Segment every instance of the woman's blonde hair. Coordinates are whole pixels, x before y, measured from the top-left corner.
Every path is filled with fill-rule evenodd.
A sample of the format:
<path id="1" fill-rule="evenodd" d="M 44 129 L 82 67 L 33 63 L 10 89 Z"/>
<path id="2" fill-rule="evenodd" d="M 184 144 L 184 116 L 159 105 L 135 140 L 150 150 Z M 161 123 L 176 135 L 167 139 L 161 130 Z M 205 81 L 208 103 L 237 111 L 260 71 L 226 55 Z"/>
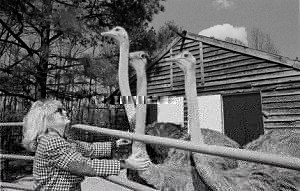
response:
<path id="1" fill-rule="evenodd" d="M 37 137 L 40 135 L 44 134 L 47 130 L 47 121 L 51 116 L 57 109 L 58 108 L 62 106 L 61 102 L 56 100 L 47 100 L 45 101 L 37 101 L 33 103 L 29 111 L 26 115 L 23 120 L 23 136 L 22 145 L 28 150 L 32 152 L 36 152 L 37 142 Z"/>

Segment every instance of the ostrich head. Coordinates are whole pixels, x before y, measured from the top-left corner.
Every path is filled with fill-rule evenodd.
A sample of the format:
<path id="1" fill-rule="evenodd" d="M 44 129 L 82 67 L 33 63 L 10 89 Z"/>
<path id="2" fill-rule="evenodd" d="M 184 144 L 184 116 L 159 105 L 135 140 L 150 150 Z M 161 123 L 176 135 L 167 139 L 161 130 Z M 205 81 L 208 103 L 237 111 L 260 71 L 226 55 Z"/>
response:
<path id="1" fill-rule="evenodd" d="M 105 32 L 102 32 L 101 35 L 103 36 L 107 36 L 115 39 L 120 43 L 127 41 L 128 41 L 128 34 L 125 29 L 119 26 L 118 26 L 116 27 L 115 27 L 109 31 Z"/>
<path id="2" fill-rule="evenodd" d="M 147 53 L 144 51 L 138 51 L 134 52 L 131 52 L 129 58 L 129 59 L 133 60 L 134 59 L 139 59 L 143 61 L 145 63 L 147 60 L 149 56 L 148 53 Z"/>
<path id="3" fill-rule="evenodd" d="M 196 60 L 194 56 L 188 51 L 184 51 L 171 58 L 166 59 L 166 61 L 173 62 L 175 62 L 186 74 L 187 70 L 189 70 L 194 69 L 196 64 Z"/>
<path id="4" fill-rule="evenodd" d="M 149 57 L 148 53 L 147 53 L 144 51 L 139 51 L 135 52 L 131 52 L 129 56 L 130 63 L 135 69 L 136 70 L 141 70 L 145 68 L 140 67 L 141 65 L 146 66 L 147 62 L 147 61 Z M 143 73 L 143 71 L 137 71 L 137 73 Z"/>

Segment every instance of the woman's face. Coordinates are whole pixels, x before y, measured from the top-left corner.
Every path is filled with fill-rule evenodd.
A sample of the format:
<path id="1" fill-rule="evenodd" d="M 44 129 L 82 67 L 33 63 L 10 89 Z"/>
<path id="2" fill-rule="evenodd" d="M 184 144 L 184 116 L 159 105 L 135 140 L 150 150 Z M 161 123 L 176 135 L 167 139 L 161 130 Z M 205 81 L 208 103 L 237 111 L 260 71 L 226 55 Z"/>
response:
<path id="1" fill-rule="evenodd" d="M 63 136 L 66 126 L 70 121 L 67 115 L 67 114 L 66 110 L 62 107 L 58 107 L 56 111 L 52 114 L 51 118 L 52 118 L 49 125 L 51 126 L 51 128 L 55 129 Z"/>
<path id="2" fill-rule="evenodd" d="M 66 126 L 69 122 L 70 124 L 70 121 L 67 115 L 67 114 L 66 110 L 62 107 L 60 107 L 54 112 L 53 116 L 54 114 L 53 118 L 54 116 L 54 123 L 58 126 Z"/>

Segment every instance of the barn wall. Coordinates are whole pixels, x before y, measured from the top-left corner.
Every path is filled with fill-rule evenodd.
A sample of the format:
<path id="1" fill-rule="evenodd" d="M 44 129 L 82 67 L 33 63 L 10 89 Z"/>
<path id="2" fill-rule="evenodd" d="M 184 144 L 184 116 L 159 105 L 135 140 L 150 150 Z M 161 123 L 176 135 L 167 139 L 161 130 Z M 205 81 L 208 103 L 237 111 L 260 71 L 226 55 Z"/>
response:
<path id="1" fill-rule="evenodd" d="M 198 96 L 203 95 L 224 94 L 257 91 L 261 91 L 262 101 L 262 109 L 265 115 L 264 124 L 265 129 L 282 128 L 300 128 L 300 71 L 290 67 L 244 54 L 238 53 L 233 51 L 203 43 L 203 56 L 204 78 L 205 83 L 201 84 L 200 50 L 199 41 L 186 40 L 184 49 L 190 51 L 197 59 L 196 75 L 197 79 Z M 147 72 L 148 84 L 148 95 L 161 96 L 184 96 L 184 74 L 175 64 L 172 66 L 173 74 L 170 73 L 170 63 L 165 62 L 164 59 L 170 57 L 170 52 L 168 54 L 151 67 Z M 173 55 L 179 53 L 180 43 L 171 50 Z"/>

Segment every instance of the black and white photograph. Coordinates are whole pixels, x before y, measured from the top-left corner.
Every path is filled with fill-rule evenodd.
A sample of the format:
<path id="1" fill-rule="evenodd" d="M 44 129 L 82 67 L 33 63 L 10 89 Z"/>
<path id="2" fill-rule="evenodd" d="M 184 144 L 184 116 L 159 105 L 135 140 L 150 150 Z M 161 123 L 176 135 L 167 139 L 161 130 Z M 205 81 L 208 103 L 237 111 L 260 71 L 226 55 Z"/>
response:
<path id="1" fill-rule="evenodd" d="M 0 191 L 296 191 L 300 191 L 300 0 L 0 0 L 0 168 L 1 172 Z"/>

